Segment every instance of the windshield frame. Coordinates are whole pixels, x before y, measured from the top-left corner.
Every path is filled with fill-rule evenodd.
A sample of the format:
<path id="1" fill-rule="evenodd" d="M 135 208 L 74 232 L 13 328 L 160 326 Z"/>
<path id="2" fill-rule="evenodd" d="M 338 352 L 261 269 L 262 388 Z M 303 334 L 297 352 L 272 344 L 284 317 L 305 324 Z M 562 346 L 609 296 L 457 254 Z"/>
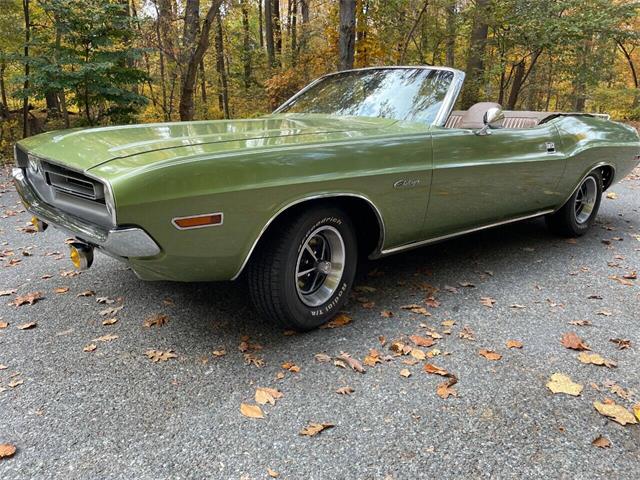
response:
<path id="1" fill-rule="evenodd" d="M 431 124 L 433 126 L 444 127 L 458 97 L 464 83 L 465 73 L 459 70 L 450 67 L 428 66 L 386 66 L 384 67 L 370 67 L 338 71 L 323 75 L 306 86 L 273 111 L 272 114 L 279 114 L 299 97 L 317 84 L 332 76 L 346 73 L 373 70 L 391 70 L 400 69 L 423 70 L 448 71 L 453 73 L 453 78 L 439 110 Z M 297 113 L 293 115 L 305 115 Z"/>

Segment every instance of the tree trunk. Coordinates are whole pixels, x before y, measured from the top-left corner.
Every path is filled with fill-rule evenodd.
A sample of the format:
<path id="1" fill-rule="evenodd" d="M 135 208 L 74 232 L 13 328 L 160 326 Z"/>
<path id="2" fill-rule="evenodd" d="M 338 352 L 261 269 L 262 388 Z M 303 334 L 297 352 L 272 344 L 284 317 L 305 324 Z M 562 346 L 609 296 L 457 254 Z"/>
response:
<path id="1" fill-rule="evenodd" d="M 291 62 L 294 67 L 297 62 L 298 45 L 297 32 L 297 19 L 298 5 L 297 0 L 290 0 L 291 15 L 290 16 L 290 27 L 291 49 Z"/>
<path id="2" fill-rule="evenodd" d="M 404 41 L 401 52 L 399 62 L 400 64 L 404 64 L 404 62 L 408 47 L 409 43 L 413 38 L 415 31 L 420 23 L 427 9 L 429 4 L 429 0 L 425 0 L 422 8 L 419 13 L 410 30 Z"/>
<path id="3" fill-rule="evenodd" d="M 463 109 L 466 109 L 479 101 L 480 91 L 484 76 L 484 59 L 488 34 L 488 19 L 490 0 L 476 0 L 476 5 L 469 43 L 469 50 L 466 69 L 466 82 L 462 97 L 461 105 Z"/>
<path id="4" fill-rule="evenodd" d="M 204 56 L 209 46 L 209 36 L 212 24 L 219 9 L 222 0 L 213 0 L 198 35 L 196 35 L 197 40 L 195 48 L 191 52 L 182 76 L 181 87 L 182 85 L 179 107 L 179 111 L 181 120 L 192 120 L 194 116 L 194 92 L 198 67 Z"/>
<path id="5" fill-rule="evenodd" d="M 515 71 L 508 101 L 507 106 L 507 110 L 515 110 L 516 103 L 518 99 L 519 93 L 522 86 L 524 80 L 526 64 L 526 60 L 522 59 L 515 67 Z"/>
<path id="6" fill-rule="evenodd" d="M 630 51 L 626 48 L 622 42 L 618 41 L 617 40 L 617 44 L 623 53 L 628 64 L 634 85 L 635 91 L 632 107 L 634 110 L 640 108 L 640 83 L 637 70 Z"/>
<path id="7" fill-rule="evenodd" d="M 301 22 L 299 45 L 299 53 L 300 51 L 304 52 L 306 48 L 308 41 L 308 32 L 309 14 L 310 16 L 309 7 L 309 0 L 298 0 L 300 7 L 300 11 L 302 19 Z"/>
<path id="8" fill-rule="evenodd" d="M 264 16 L 266 43 L 268 63 L 270 68 L 276 67 L 274 36 L 273 25 L 272 0 L 264 0 Z"/>
<path id="9" fill-rule="evenodd" d="M 280 58 L 282 54 L 282 32 L 280 10 L 280 0 L 272 0 L 273 4 L 272 10 L 273 22 L 273 33 L 275 45 L 276 54 Z"/>
<path id="10" fill-rule="evenodd" d="M 591 39 L 584 40 L 583 44 L 580 48 L 580 64 L 576 70 L 576 74 L 574 80 L 574 110 L 578 112 L 584 111 L 586 104 L 586 100 L 588 60 L 591 52 Z"/>
<path id="11" fill-rule="evenodd" d="M 23 138 L 30 136 L 29 119 L 29 100 L 26 94 L 29 88 L 29 54 L 30 32 L 30 10 L 29 0 L 23 0 L 23 5 L 25 28 L 25 36 L 24 55 L 25 63 L 24 70 L 25 78 L 23 86 L 25 92 L 25 96 L 23 100 L 23 110 L 22 114 L 23 124 Z"/>
<path id="12" fill-rule="evenodd" d="M 258 0 L 258 14 L 259 36 L 259 45 L 261 49 L 264 48 L 264 41 L 263 20 L 263 9 L 262 0 Z"/>
<path id="13" fill-rule="evenodd" d="M 204 106 L 206 107 L 207 101 L 206 78 L 205 66 L 204 61 L 204 57 L 200 62 L 200 66 L 199 68 L 201 80 L 201 98 Z"/>
<path id="14" fill-rule="evenodd" d="M 216 55 L 216 65 L 219 81 L 219 105 L 220 109 L 223 113 L 225 119 L 230 119 L 228 99 L 228 87 L 227 72 L 225 67 L 224 44 L 224 40 L 222 26 L 222 21 L 219 12 L 216 18 L 216 31 L 215 35 Z"/>
<path id="15" fill-rule="evenodd" d="M 8 118 L 9 111 L 7 99 L 5 80 L 5 74 L 6 64 L 3 59 L 0 63 L 0 118 Z"/>
<path id="16" fill-rule="evenodd" d="M 243 48 L 242 52 L 243 68 L 243 81 L 245 90 L 249 89 L 251 77 L 251 48 L 250 29 L 248 5 L 248 0 L 241 0 L 243 35 Z"/>
<path id="17" fill-rule="evenodd" d="M 355 48 L 355 26 L 356 0 L 340 0 L 340 14 L 339 37 L 339 55 L 338 70 L 344 70 L 352 69 L 354 64 Z"/>
<path id="18" fill-rule="evenodd" d="M 445 62 L 448 67 L 454 67 L 455 63 L 456 26 L 457 0 L 450 0 L 450 4 L 446 8 L 446 58 Z"/>

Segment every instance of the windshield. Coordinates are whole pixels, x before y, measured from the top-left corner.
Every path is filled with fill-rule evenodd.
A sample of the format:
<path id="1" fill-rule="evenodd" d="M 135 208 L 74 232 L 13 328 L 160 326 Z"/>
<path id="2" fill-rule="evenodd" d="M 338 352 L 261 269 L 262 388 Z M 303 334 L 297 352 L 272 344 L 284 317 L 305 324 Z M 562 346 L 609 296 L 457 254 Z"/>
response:
<path id="1" fill-rule="evenodd" d="M 296 98 L 279 108 L 276 113 L 309 113 L 346 116 L 378 117 L 431 124 L 439 111 L 453 78 L 452 71 L 412 68 L 400 69 L 372 69 L 351 71 L 334 74 L 324 78 Z"/>

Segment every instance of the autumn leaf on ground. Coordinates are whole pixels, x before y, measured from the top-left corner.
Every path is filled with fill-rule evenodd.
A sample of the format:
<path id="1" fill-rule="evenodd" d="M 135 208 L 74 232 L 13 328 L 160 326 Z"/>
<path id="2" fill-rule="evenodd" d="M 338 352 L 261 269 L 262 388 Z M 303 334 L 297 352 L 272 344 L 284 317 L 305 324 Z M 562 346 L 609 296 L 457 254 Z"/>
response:
<path id="1" fill-rule="evenodd" d="M 267 468 L 267 472 L 270 477 L 273 478 L 278 478 L 280 475 L 280 473 L 270 468 Z"/>
<path id="2" fill-rule="evenodd" d="M 431 316 L 431 313 L 424 307 L 420 305 L 416 304 L 408 304 L 410 305 L 405 305 L 400 307 L 401 309 L 410 311 L 410 312 L 423 315 L 426 316 Z"/>
<path id="3" fill-rule="evenodd" d="M 2 321 L 0 321 L 0 329 L 4 329 L 8 327 L 9 325 L 9 323 Z"/>
<path id="4" fill-rule="evenodd" d="M 152 349 L 145 352 L 145 356 L 155 363 L 169 361 L 167 360 L 177 358 L 177 354 L 175 354 L 173 350 L 163 351 L 156 350 Z"/>
<path id="5" fill-rule="evenodd" d="M 636 418 L 640 423 L 640 403 L 637 404 L 633 406 L 633 411 Z"/>
<path id="6" fill-rule="evenodd" d="M 517 340 L 507 340 L 506 343 L 506 347 L 510 349 L 514 349 L 515 348 L 519 349 L 523 348 L 523 344 L 521 341 Z"/>
<path id="7" fill-rule="evenodd" d="M 433 338 L 428 337 L 424 337 L 417 335 L 412 335 L 408 338 L 417 346 L 422 347 L 429 347 L 433 346 L 435 342 L 434 342 Z"/>
<path id="8" fill-rule="evenodd" d="M 260 407 L 256 405 L 247 404 L 242 402 L 240 406 L 240 411 L 242 415 L 249 418 L 258 419 L 264 419 L 264 415 Z"/>
<path id="9" fill-rule="evenodd" d="M 118 322 L 118 318 L 114 317 L 112 318 L 106 319 L 101 323 L 105 326 L 113 325 Z"/>
<path id="10" fill-rule="evenodd" d="M 155 314 L 145 319 L 143 326 L 147 327 L 162 327 L 168 323 L 168 316 L 164 314 Z"/>
<path id="11" fill-rule="evenodd" d="M 570 325 L 579 326 L 589 326 L 593 324 L 588 320 L 576 320 L 574 321 L 570 321 L 569 323 Z"/>
<path id="12" fill-rule="evenodd" d="M 96 344 L 87 344 L 83 349 L 84 352 L 92 352 L 96 350 L 97 346 Z"/>
<path id="13" fill-rule="evenodd" d="M 525 305 L 519 304 L 512 304 L 511 303 L 510 308 L 519 309 L 525 309 L 526 307 Z"/>
<path id="14" fill-rule="evenodd" d="M 606 198 L 614 200 L 618 198 L 618 197 L 617 193 L 613 192 L 609 192 L 606 194 Z"/>
<path id="15" fill-rule="evenodd" d="M 59 294 L 63 294 L 68 292 L 69 291 L 69 287 L 58 287 L 54 289 L 54 293 Z"/>
<path id="16" fill-rule="evenodd" d="M 220 348 L 222 349 L 214 350 L 211 354 L 215 357 L 221 357 L 225 356 L 227 352 L 226 351 L 224 348 Z"/>
<path id="17" fill-rule="evenodd" d="M 494 351 L 485 349 L 479 350 L 479 354 L 488 360 L 492 361 L 496 361 L 502 359 L 502 355 Z"/>
<path id="18" fill-rule="evenodd" d="M 300 435 L 312 437 L 318 434 L 323 431 L 334 427 L 336 425 L 329 423 L 310 423 L 299 432 Z"/>
<path id="19" fill-rule="evenodd" d="M 380 315 L 385 318 L 390 318 L 394 316 L 394 314 L 392 311 L 388 310 L 384 310 L 380 312 Z"/>
<path id="20" fill-rule="evenodd" d="M 382 361 L 380 357 L 380 353 L 375 349 L 370 349 L 368 354 L 363 361 L 364 364 L 370 367 L 374 367 L 378 363 L 382 363 Z"/>
<path id="21" fill-rule="evenodd" d="M 352 318 L 344 313 L 340 313 L 327 323 L 321 326 L 320 328 L 327 329 L 332 329 L 342 327 L 352 322 Z"/>
<path id="22" fill-rule="evenodd" d="M 590 364 L 602 366 L 605 366 L 609 368 L 614 368 L 618 365 L 616 363 L 610 360 L 604 358 L 597 353 L 593 353 L 581 352 L 578 356 L 579 362 L 586 364 Z"/>
<path id="23" fill-rule="evenodd" d="M 109 334 L 98 337 L 92 341 L 109 342 L 118 338 L 118 335 L 112 334 Z"/>
<path id="24" fill-rule="evenodd" d="M 413 348 L 411 351 L 410 355 L 417 360 L 425 360 L 426 358 L 426 353 L 422 350 L 417 348 Z"/>
<path id="25" fill-rule="evenodd" d="M 450 396 L 457 397 L 457 391 L 452 387 L 457 383 L 457 379 L 453 374 L 447 381 L 440 383 L 437 387 L 436 392 L 439 397 L 446 399 Z"/>
<path id="26" fill-rule="evenodd" d="M 614 338 L 609 341 L 617 345 L 618 349 L 622 350 L 626 349 L 631 348 L 631 341 L 628 339 Z"/>
<path id="27" fill-rule="evenodd" d="M 123 304 L 119 306 L 115 307 L 110 307 L 99 312 L 100 316 L 113 316 L 117 314 L 123 308 Z"/>
<path id="28" fill-rule="evenodd" d="M 96 303 L 101 304 L 112 304 L 116 302 L 116 300 L 112 299 L 111 299 L 108 297 L 96 297 Z"/>
<path id="29" fill-rule="evenodd" d="M 466 340 L 475 341 L 475 335 L 473 331 L 468 326 L 464 326 L 459 333 L 459 337 Z"/>
<path id="30" fill-rule="evenodd" d="M 0 459 L 8 458 L 12 457 L 15 453 L 16 452 L 16 448 L 13 444 L 3 443 L 5 444 L 0 444 Z"/>
<path id="31" fill-rule="evenodd" d="M 407 378 L 411 376 L 411 372 L 407 369 L 406 368 L 401 370 L 400 371 L 399 373 L 401 377 Z"/>
<path id="32" fill-rule="evenodd" d="M 285 362 L 280 366 L 284 369 L 289 371 L 290 372 L 295 373 L 299 373 L 301 369 L 300 367 L 295 364 L 291 362 Z"/>
<path id="33" fill-rule="evenodd" d="M 483 305 L 489 308 L 493 308 L 496 302 L 496 300 L 490 297 L 481 297 L 480 302 Z"/>
<path id="34" fill-rule="evenodd" d="M 253 365 L 258 368 L 261 368 L 265 366 L 265 362 L 263 358 L 259 357 L 252 353 L 244 353 L 243 355 L 244 359 L 244 363 L 247 365 Z"/>
<path id="35" fill-rule="evenodd" d="M 17 307 L 27 304 L 32 305 L 42 299 L 43 297 L 41 292 L 33 292 L 23 296 L 19 296 L 14 299 L 9 305 L 13 305 Z"/>
<path id="36" fill-rule="evenodd" d="M 27 323 L 16 326 L 18 327 L 15 327 L 21 330 L 27 330 L 35 328 L 37 325 L 37 323 L 35 322 L 29 322 Z"/>
<path id="37" fill-rule="evenodd" d="M 331 361 L 331 357 L 328 355 L 324 353 L 319 353 L 314 356 L 314 358 L 315 360 L 320 363 L 327 363 Z"/>
<path id="38" fill-rule="evenodd" d="M 351 387 L 349 386 L 344 386 L 346 387 L 341 387 L 337 389 L 336 388 L 336 393 L 340 394 L 341 395 L 350 395 L 356 391 Z"/>
<path id="39" fill-rule="evenodd" d="M 14 388 L 18 386 L 23 384 L 25 382 L 21 379 L 17 378 L 15 379 L 14 379 L 7 384 L 9 388 Z"/>
<path id="40" fill-rule="evenodd" d="M 353 370 L 359 373 L 365 373 L 365 370 L 362 365 L 359 361 L 353 358 L 346 352 L 342 352 L 335 360 L 334 364 L 343 368 L 349 367 Z"/>
<path id="41" fill-rule="evenodd" d="M 585 344 L 583 340 L 574 332 L 568 332 L 563 335 L 561 340 L 561 344 L 567 349 L 580 350 L 590 350 L 589 346 Z"/>
<path id="42" fill-rule="evenodd" d="M 550 381 L 545 385 L 555 394 L 560 393 L 564 393 L 569 395 L 576 396 L 580 395 L 583 389 L 582 385 L 575 383 L 567 376 L 563 374 L 559 373 L 555 373 L 550 377 Z"/>
<path id="43" fill-rule="evenodd" d="M 596 410 L 601 414 L 622 425 L 633 424 L 639 423 L 634 415 L 622 406 L 617 404 L 611 400 L 605 401 L 603 402 L 594 402 L 593 404 Z"/>
<path id="44" fill-rule="evenodd" d="M 475 284 L 472 284 L 474 283 L 463 281 L 465 282 L 458 282 L 458 284 L 460 287 L 467 288 L 475 288 Z"/>
<path id="45" fill-rule="evenodd" d="M 605 437 L 601 436 L 599 436 L 592 441 L 592 445 L 597 447 L 600 448 L 610 448 L 612 445 L 610 441 L 610 440 Z"/>
<path id="46" fill-rule="evenodd" d="M 255 400 L 258 404 L 263 405 L 268 404 L 275 405 L 276 401 L 284 396 L 279 390 L 265 387 L 257 387 L 255 395 Z"/>
<path id="47" fill-rule="evenodd" d="M 1 364 L 0 365 L 0 370 L 5 370 L 9 368 L 8 366 Z"/>
<path id="48" fill-rule="evenodd" d="M 8 296 L 13 294 L 17 292 L 17 290 L 15 289 L 9 289 L 7 290 L 1 290 L 0 292 L 0 296 Z"/>
<path id="49" fill-rule="evenodd" d="M 76 297 L 86 297 L 93 296 L 95 295 L 95 291 L 91 290 L 87 290 L 77 294 Z"/>
<path id="50" fill-rule="evenodd" d="M 438 375 L 443 376 L 450 376 L 449 372 L 433 364 L 428 363 L 426 364 L 425 364 L 423 368 L 426 373 Z"/>

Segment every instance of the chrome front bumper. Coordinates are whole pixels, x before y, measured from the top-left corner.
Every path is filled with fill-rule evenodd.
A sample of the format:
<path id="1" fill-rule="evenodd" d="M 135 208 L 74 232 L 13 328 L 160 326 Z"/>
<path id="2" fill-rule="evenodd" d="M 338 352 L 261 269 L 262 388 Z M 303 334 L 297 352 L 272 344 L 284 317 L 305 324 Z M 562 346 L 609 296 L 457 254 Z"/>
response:
<path id="1" fill-rule="evenodd" d="M 61 211 L 54 207 L 44 203 L 39 199 L 27 181 L 22 168 L 14 168 L 12 174 L 16 188 L 27 210 L 39 219 L 71 234 L 83 241 L 95 246 L 114 256 L 123 257 L 151 257 L 160 253 L 160 248 L 152 238 L 141 228 L 121 228 L 107 229 L 85 221 Z"/>

